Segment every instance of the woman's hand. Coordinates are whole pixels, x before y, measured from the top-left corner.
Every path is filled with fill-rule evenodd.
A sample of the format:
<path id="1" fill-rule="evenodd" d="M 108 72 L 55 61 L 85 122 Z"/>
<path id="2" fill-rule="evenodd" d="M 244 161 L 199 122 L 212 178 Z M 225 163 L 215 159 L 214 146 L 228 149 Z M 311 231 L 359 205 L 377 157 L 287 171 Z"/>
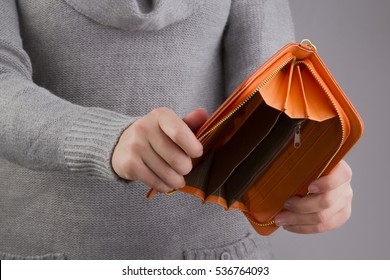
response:
<path id="1" fill-rule="evenodd" d="M 309 187 L 310 196 L 302 197 L 291 197 L 285 204 L 286 211 L 279 213 L 275 218 L 276 225 L 281 226 L 286 230 L 298 233 L 316 233 L 328 231 L 342 226 L 350 217 L 353 192 L 350 184 L 352 176 L 352 171 L 348 164 L 342 160 L 331 172 L 330 174 L 322 177 L 312 183 Z"/>
<path id="2" fill-rule="evenodd" d="M 192 168 L 192 158 L 201 157 L 204 148 L 194 135 L 193 131 L 197 130 L 205 121 L 207 117 L 206 111 L 202 109 L 198 109 L 190 113 L 182 121 L 172 110 L 165 108 L 159 108 L 137 120 L 123 132 L 114 150 L 112 158 L 112 166 L 117 175 L 126 180 L 140 180 L 157 191 L 162 192 L 166 192 L 185 186 L 184 175 L 188 174 Z"/>

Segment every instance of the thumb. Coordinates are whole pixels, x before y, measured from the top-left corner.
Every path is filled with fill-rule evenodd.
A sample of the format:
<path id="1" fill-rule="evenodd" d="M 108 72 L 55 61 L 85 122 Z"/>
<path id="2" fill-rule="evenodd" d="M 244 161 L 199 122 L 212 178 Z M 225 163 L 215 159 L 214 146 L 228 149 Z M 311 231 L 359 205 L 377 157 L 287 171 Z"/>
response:
<path id="1" fill-rule="evenodd" d="M 183 120 L 189 127 L 194 133 L 204 124 L 208 117 L 207 112 L 205 109 L 201 108 L 197 109 L 196 109 L 188 114 L 183 119 Z"/>

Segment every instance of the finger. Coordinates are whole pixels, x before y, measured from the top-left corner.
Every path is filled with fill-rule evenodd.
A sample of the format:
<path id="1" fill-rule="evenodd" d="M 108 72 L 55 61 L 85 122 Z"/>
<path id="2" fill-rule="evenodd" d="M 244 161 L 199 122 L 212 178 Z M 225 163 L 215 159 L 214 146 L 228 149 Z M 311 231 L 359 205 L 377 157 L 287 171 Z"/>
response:
<path id="1" fill-rule="evenodd" d="M 314 225 L 324 223 L 326 223 L 333 218 L 334 214 L 335 215 L 345 207 L 345 205 L 337 205 L 337 207 L 330 208 L 326 209 L 313 213 L 305 214 L 297 213 L 289 211 L 284 211 L 280 213 L 275 217 L 275 221 L 276 225 L 280 226 L 289 225 Z"/>
<path id="2" fill-rule="evenodd" d="M 159 192 L 168 192 L 173 190 L 174 189 L 164 183 L 147 165 L 148 164 L 144 163 L 142 164 L 138 164 L 135 171 L 136 177 L 134 177 L 134 180 L 138 180 L 141 181 L 150 187 L 154 189 Z"/>
<path id="3" fill-rule="evenodd" d="M 179 174 L 173 169 L 151 148 L 148 152 L 143 154 L 143 161 L 148 168 L 167 186 L 173 189 L 181 188 L 185 185 L 185 181 L 183 176 Z"/>
<path id="4" fill-rule="evenodd" d="M 275 218 L 275 222 L 278 226 L 291 225 L 311 225 L 326 224 L 334 218 L 338 213 L 344 209 L 351 209 L 351 199 L 340 199 L 331 207 L 319 211 L 314 213 L 305 214 L 288 211 L 284 211 L 278 214 Z"/>
<path id="5" fill-rule="evenodd" d="M 352 171 L 349 165 L 342 159 L 333 169 L 329 174 L 322 177 L 318 179 L 311 184 L 308 189 L 310 193 L 322 193 L 334 189 L 343 184 L 351 181 L 352 175 Z"/>
<path id="6" fill-rule="evenodd" d="M 191 129 L 187 126 L 185 122 L 178 117 L 174 112 L 168 109 L 160 108 L 159 111 L 164 111 L 160 113 L 162 114 L 155 113 L 160 127 L 163 132 L 175 143 L 184 150 L 186 154 L 192 158 L 196 158 L 202 156 L 203 148 L 200 142 L 196 138 Z"/>
<path id="7" fill-rule="evenodd" d="M 113 168 L 115 168 L 115 172 L 122 178 L 126 180 L 130 180 L 134 181 L 137 180 L 141 181 L 147 185 L 158 191 L 165 192 L 173 190 L 168 186 L 153 172 L 149 168 L 145 163 L 142 157 L 143 155 L 147 155 L 151 153 L 152 149 L 149 144 L 146 140 L 140 142 L 137 137 L 137 141 L 133 141 L 133 145 L 128 145 L 120 146 L 120 149 L 116 149 L 115 151 L 117 155 L 115 160 L 113 163 Z M 122 141 L 123 139 L 118 140 Z"/>
<path id="8" fill-rule="evenodd" d="M 183 118 L 183 120 L 189 127 L 193 132 L 195 132 L 204 124 L 207 119 L 208 115 L 206 110 L 202 108 L 200 108 L 193 111 Z"/>
<path id="9" fill-rule="evenodd" d="M 192 162 L 190 157 L 165 134 L 160 130 L 156 130 L 153 134 L 149 141 L 152 149 L 174 170 L 181 175 L 186 175 L 191 171 L 192 167 Z"/>
<path id="10" fill-rule="evenodd" d="M 353 192 L 349 182 L 347 182 L 337 188 L 327 192 L 318 194 L 313 194 L 303 197 L 293 197 L 287 200 L 285 204 L 284 203 L 284 208 L 292 212 L 302 214 L 315 213 L 326 209 L 338 207 L 344 207 L 345 204 L 351 203 L 353 194 Z"/>
<path id="11" fill-rule="evenodd" d="M 333 230 L 338 228 L 345 224 L 346 220 L 347 222 L 351 215 L 351 208 L 349 207 L 343 209 L 336 214 L 333 218 L 325 223 L 322 223 L 314 225 L 284 225 L 283 228 L 288 231 L 296 233 L 309 234 L 316 233 L 320 233 Z"/>

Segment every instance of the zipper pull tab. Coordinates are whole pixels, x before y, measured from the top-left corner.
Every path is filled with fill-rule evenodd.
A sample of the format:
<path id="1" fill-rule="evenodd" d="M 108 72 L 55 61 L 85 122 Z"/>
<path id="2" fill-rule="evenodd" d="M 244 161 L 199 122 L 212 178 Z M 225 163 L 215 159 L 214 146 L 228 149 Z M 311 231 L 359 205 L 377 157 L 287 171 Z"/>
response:
<path id="1" fill-rule="evenodd" d="M 301 124 L 297 124 L 295 128 L 294 137 L 294 146 L 297 150 L 301 145 L 301 133 L 300 128 L 301 130 Z"/>

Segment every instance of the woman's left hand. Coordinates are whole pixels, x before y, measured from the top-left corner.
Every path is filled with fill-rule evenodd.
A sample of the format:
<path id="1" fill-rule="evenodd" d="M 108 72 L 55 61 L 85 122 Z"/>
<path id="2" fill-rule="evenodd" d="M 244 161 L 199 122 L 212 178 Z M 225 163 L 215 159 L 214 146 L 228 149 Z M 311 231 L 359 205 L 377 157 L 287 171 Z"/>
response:
<path id="1" fill-rule="evenodd" d="M 281 226 L 286 230 L 297 233 L 319 233 L 335 229 L 343 225 L 351 217 L 351 208 L 353 192 L 351 186 L 352 171 L 348 164 L 343 160 L 337 164 L 330 174 L 322 177 L 310 184 L 309 189 L 310 194 L 304 197 L 293 197 L 286 201 L 284 211 L 278 214 L 275 218 L 276 225 Z"/>

